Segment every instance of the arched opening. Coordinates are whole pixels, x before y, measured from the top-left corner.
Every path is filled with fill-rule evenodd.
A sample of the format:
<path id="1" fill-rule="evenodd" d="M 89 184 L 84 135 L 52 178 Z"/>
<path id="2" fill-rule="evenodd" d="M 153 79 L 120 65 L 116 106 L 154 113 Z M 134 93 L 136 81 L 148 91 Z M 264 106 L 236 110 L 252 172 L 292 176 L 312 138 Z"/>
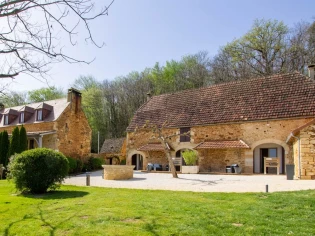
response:
<path id="1" fill-rule="evenodd" d="M 131 164 L 135 166 L 134 170 L 142 170 L 143 168 L 143 156 L 140 154 L 134 154 L 133 156 L 132 154 Z"/>
<path id="2" fill-rule="evenodd" d="M 285 174 L 285 152 L 284 148 L 280 145 L 275 143 L 266 143 L 258 145 L 254 148 L 253 153 L 253 172 L 256 173 L 264 173 L 264 157 L 268 157 L 275 158 L 275 157 L 279 158 L 280 164 L 280 174 Z M 275 168 L 268 168 L 267 171 L 268 174 L 277 174 L 277 169 Z"/>
<path id="3" fill-rule="evenodd" d="M 186 165 L 185 161 L 182 156 L 182 153 L 185 151 L 190 150 L 192 149 L 184 148 L 186 149 L 181 149 L 177 150 L 175 154 L 176 158 L 177 159 L 179 160 L 174 163 L 176 170 L 177 171 L 181 171 L 181 167 L 182 165 Z"/>

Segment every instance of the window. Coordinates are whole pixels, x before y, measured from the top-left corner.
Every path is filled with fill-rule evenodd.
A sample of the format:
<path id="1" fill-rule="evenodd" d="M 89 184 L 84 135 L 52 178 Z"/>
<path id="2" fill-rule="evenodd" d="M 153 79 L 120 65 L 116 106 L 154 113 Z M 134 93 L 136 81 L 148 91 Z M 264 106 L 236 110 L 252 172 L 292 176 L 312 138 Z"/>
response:
<path id="1" fill-rule="evenodd" d="M 24 118 L 24 112 L 21 112 L 20 115 L 20 123 L 24 123 L 25 119 Z"/>
<path id="2" fill-rule="evenodd" d="M 37 111 L 37 121 L 42 121 L 43 119 L 43 113 L 42 109 L 38 110 Z"/>
<path id="3" fill-rule="evenodd" d="M 187 132 L 190 132 L 190 128 L 189 127 L 187 128 L 180 128 L 180 142 L 190 142 L 190 133 Z"/>
<path id="4" fill-rule="evenodd" d="M 4 117 L 4 125 L 8 125 L 9 123 L 9 117 L 10 116 L 6 115 Z"/>

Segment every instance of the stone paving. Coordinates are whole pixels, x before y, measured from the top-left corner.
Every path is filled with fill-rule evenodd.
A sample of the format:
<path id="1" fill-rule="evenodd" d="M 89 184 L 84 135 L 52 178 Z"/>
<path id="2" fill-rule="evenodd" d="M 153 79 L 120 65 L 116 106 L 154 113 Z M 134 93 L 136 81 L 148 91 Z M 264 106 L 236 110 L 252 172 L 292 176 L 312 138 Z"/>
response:
<path id="1" fill-rule="evenodd" d="M 315 180 L 286 180 L 286 175 L 223 175 L 201 174 L 180 174 L 178 179 L 172 177 L 170 173 L 151 173 L 136 171 L 134 171 L 133 179 L 127 180 L 104 180 L 102 177 L 102 171 L 98 171 L 90 173 L 90 186 L 95 186 L 113 188 L 145 189 L 182 191 L 205 192 L 266 192 L 266 185 L 268 185 L 268 192 L 305 190 L 310 189 L 315 189 Z M 72 185 L 85 186 L 86 184 L 86 174 L 82 174 L 65 179 L 64 184 Z"/>

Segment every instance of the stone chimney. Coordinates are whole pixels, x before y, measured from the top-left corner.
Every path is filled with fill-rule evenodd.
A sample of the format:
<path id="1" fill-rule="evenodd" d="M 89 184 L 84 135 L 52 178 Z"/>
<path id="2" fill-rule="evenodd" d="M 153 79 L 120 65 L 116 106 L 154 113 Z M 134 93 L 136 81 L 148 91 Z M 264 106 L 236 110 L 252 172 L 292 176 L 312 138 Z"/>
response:
<path id="1" fill-rule="evenodd" d="M 149 101 L 150 100 L 152 96 L 150 90 L 147 94 L 147 101 Z"/>
<path id="2" fill-rule="evenodd" d="M 71 103 L 70 104 L 71 110 L 77 113 L 80 108 L 81 110 L 81 92 L 78 90 L 73 88 L 69 88 L 68 91 L 67 101 Z"/>
<path id="3" fill-rule="evenodd" d="M 314 72 L 315 66 L 315 64 L 312 64 L 308 66 L 308 73 L 309 77 L 313 80 L 315 80 Z"/>

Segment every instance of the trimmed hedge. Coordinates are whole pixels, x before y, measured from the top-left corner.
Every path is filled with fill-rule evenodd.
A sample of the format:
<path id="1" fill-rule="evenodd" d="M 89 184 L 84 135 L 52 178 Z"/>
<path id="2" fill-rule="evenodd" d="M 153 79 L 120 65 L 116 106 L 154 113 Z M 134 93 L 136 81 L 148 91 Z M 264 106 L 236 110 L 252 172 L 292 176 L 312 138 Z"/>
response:
<path id="1" fill-rule="evenodd" d="M 59 187 L 59 186 L 68 173 L 69 167 L 69 163 L 66 157 L 62 153 L 45 148 L 38 148 L 23 152 L 23 153 L 14 155 L 9 164 L 9 178 L 13 180 L 17 189 L 23 192 L 40 193 L 44 193 L 48 190 L 53 190 Z"/>

